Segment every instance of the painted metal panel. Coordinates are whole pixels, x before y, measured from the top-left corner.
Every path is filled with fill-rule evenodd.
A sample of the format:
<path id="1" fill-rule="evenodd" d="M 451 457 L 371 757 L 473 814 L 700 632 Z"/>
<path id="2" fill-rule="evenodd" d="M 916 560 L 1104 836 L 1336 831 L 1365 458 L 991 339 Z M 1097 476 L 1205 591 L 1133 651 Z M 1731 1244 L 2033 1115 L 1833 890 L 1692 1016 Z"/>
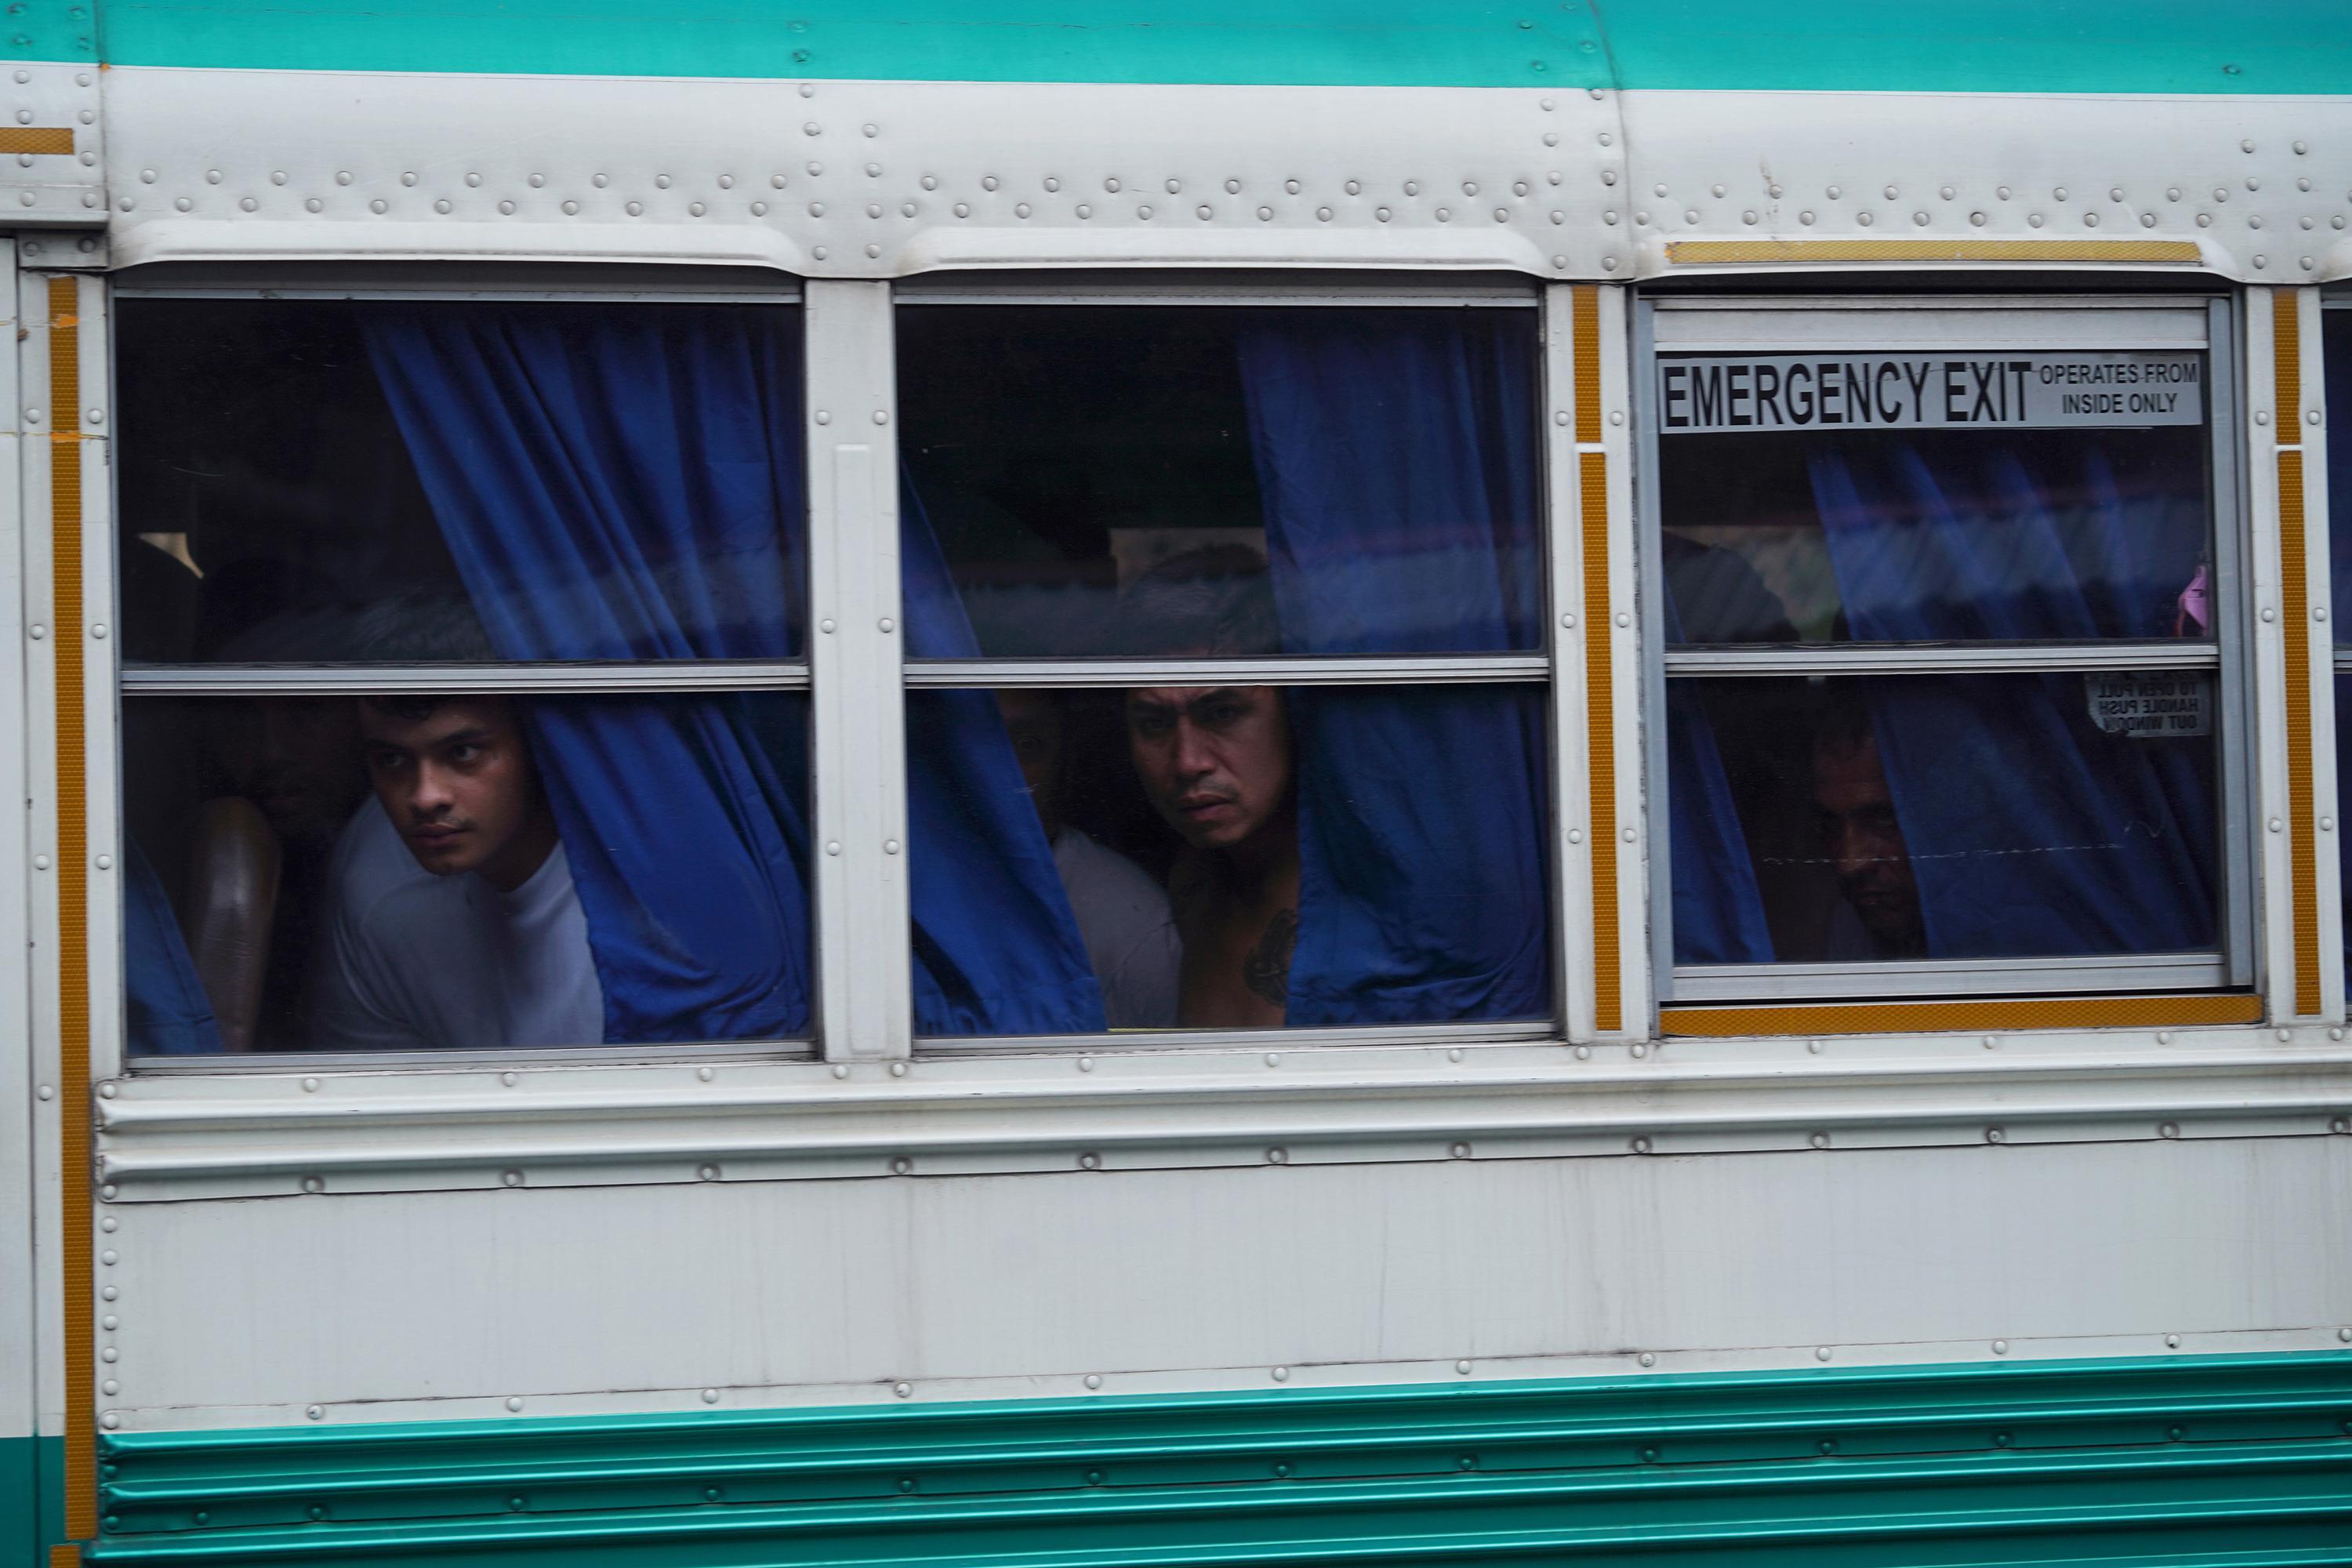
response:
<path id="1" fill-rule="evenodd" d="M 0 104 L 9 112 L 0 122 L 0 219 L 13 228 L 37 228 L 55 225 L 90 226 L 104 225 L 104 127 L 98 65 L 87 60 L 78 63 L 19 63 L 0 86 Z M 12 28 L 28 26 L 23 16 L 10 16 Z"/>
<path id="2" fill-rule="evenodd" d="M 1669 6 L 1509 7 L 1427 0 L 1367 0 L 1339 14 L 1302 0 L 1192 0 L 1181 5 L 1119 0 L 1001 6 L 954 0 L 699 9 L 683 16 L 628 6 L 585 10 L 556 0 L 407 0 L 307 6 L 297 24 L 264 5 L 147 0 L 138 5 L 106 4 L 106 58 L 115 64 L 717 76 L 768 71 L 834 78 L 1502 86 L 1769 87 L 1781 89 L 2287 93 L 2335 91 L 2347 78 L 2348 37 L 2340 8 L 2315 0 L 2268 5 L 2252 15 L 2179 0 L 2047 7 L 2025 0 L 1886 8 L 1854 0 L 1762 11 L 1726 0 L 1685 0 Z M 4 39 L 6 57 L 93 59 L 85 6 L 39 0 Z"/>
<path id="3" fill-rule="evenodd" d="M 2352 1137 L 2315 1137 L 1728 1155 L 1320 1165 L 1281 1161 L 1213 1172 L 1080 1171 L 1047 1177 L 918 1177 L 802 1184 L 719 1183 L 116 1205 L 110 1281 L 121 1287 L 112 1430 L 396 1417 L 438 1405 L 449 1415 L 695 1407 L 702 1400 L 929 1399 L 1024 1387 L 1036 1394 L 1386 1381 L 1468 1360 L 1478 1376 L 1528 1375 L 1550 1365 L 1603 1371 L 2094 1353 L 2171 1334 L 2212 1346 L 2264 1335 L 2318 1349 L 2352 1316 L 2352 1257 L 2312 1242 L 2352 1226 Z"/>
<path id="4" fill-rule="evenodd" d="M 2326 1537 L 2352 1512 L 2338 1413 L 2352 1386 L 2352 1356 L 2321 1353 L 1689 1376 L 1404 1385 L 1358 1389 L 953 1403 L 929 1405 L 133 1434 L 110 1437 L 104 1562 L 362 1558 L 374 1563 L 558 1557 L 567 1564 L 972 1561 L 992 1524 L 992 1564 L 1159 1562 L 1181 1536 L 1191 1562 L 1519 1562 L 1626 1546 L 1714 1548 L 1706 1562 L 1843 1561 L 1900 1549 L 1950 1564 L 2113 1555 L 2132 1534 L 2168 1531 L 2167 1552 L 2134 1563 L 2197 1562 L 2216 1526 L 2229 1531 L 2230 1563 Z"/>
<path id="5" fill-rule="evenodd" d="M 2352 277 L 2352 100 L 2310 98 L 2154 99 L 1696 91 L 625 79 L 123 68 L 107 72 L 105 161 L 116 261 L 430 258 L 728 263 L 834 278 L 901 277 L 942 268 L 1065 266 L 1485 268 L 1593 280 L 1775 266 L 1871 266 L 1869 256 L 1921 266 L 2170 267 L 2265 282 Z M 1986 143 L 1988 117 L 2032 124 L 2034 135 Z"/>

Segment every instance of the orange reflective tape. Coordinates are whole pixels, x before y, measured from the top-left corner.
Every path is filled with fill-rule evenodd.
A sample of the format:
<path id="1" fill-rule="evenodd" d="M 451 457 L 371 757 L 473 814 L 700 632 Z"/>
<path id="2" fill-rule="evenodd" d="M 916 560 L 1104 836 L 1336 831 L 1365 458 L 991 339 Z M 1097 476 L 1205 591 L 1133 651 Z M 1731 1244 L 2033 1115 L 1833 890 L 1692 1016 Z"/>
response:
<path id="1" fill-rule="evenodd" d="M 49 1547 L 48 1568 L 81 1568 L 81 1556 L 78 1545 L 68 1544 L 59 1544 Z"/>
<path id="2" fill-rule="evenodd" d="M 65 1378 L 64 1502 L 67 1535 L 87 1540 L 98 1534 L 94 1405 L 97 1395 L 94 1366 L 90 1019 L 88 923 L 88 857 L 82 570 L 82 450 L 78 438 L 50 443 L 51 557 L 55 715 L 59 1027 L 58 1047 L 61 1173 L 61 1261 Z M 78 284 L 62 277 L 48 283 L 50 407 L 53 429 L 60 435 L 80 435 Z"/>
<path id="3" fill-rule="evenodd" d="M 2278 454 L 2287 768 L 2289 796 L 2287 818 L 2295 1013 L 2305 1016 L 2322 1012 L 2312 726 L 2310 626 L 2305 553 L 2304 452 L 2287 448 Z"/>
<path id="4" fill-rule="evenodd" d="M 1584 566 L 1591 799 L 1591 833 L 1597 1028 L 1612 1032 L 1622 1026 L 1622 984 L 1617 878 L 1615 766 L 1607 495 L 1607 460 L 1603 453 L 1585 452 L 1579 458 Z"/>
<path id="5" fill-rule="evenodd" d="M 2250 994 L 2079 997 L 1664 1008 L 1660 1012 L 1663 1035 L 1693 1037 L 2007 1031 L 2128 1026 L 2141 1028 L 2259 1023 L 2263 1016 L 2260 998 Z"/>
<path id="6" fill-rule="evenodd" d="M 56 127 L 0 127 L 0 154 L 67 155 L 75 152 L 75 133 L 70 128 Z"/>
<path id="7" fill-rule="evenodd" d="M 2141 240 L 1915 239 L 1867 240 L 1683 240 L 1666 244 L 1668 261 L 1684 265 L 1769 262 L 1908 262 L 1966 261 L 2194 263 L 2201 259 L 2199 246 L 2193 241 Z"/>
<path id="8" fill-rule="evenodd" d="M 2275 441 L 2282 446 L 2300 444 L 2301 356 L 2299 309 L 2295 291 L 2288 288 L 2273 290 L 2274 407 L 2272 426 Z"/>
<path id="9" fill-rule="evenodd" d="M 1601 441 L 1601 409 L 1598 385 L 1601 374 L 1601 343 L 1598 288 L 1580 285 L 1573 290 L 1571 320 L 1575 405 L 1575 439 L 1581 444 L 1594 445 Z"/>

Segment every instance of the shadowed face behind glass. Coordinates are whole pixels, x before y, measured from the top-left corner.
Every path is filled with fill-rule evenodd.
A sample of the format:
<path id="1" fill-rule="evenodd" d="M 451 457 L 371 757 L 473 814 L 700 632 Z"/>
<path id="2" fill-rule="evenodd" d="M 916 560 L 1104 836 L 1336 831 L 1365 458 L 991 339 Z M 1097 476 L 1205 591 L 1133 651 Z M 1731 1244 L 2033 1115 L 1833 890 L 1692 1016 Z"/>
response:
<path id="1" fill-rule="evenodd" d="M 519 716 L 504 698 L 438 700 L 394 699 L 364 701 L 359 706 L 369 773 L 381 804 L 421 868 L 437 876 L 474 871 L 502 890 L 520 886 L 545 859 L 556 840 L 551 816 L 540 791 Z"/>
<path id="2" fill-rule="evenodd" d="M 1836 868 L 1841 891 L 1885 956 L 1921 956 L 1925 951 L 1924 924 L 1910 854 L 1900 826 L 1874 737 L 1865 731 L 1858 735 L 1826 734 L 1817 741 L 1813 753 L 1813 792 L 1825 853 Z"/>
<path id="3" fill-rule="evenodd" d="M 1292 774 L 1290 731 L 1280 692 L 1271 686 L 1138 689 L 1127 694 L 1126 721 L 1134 765 L 1155 810 L 1195 849 L 1229 849 L 1246 843 L 1282 814 L 1288 805 Z"/>

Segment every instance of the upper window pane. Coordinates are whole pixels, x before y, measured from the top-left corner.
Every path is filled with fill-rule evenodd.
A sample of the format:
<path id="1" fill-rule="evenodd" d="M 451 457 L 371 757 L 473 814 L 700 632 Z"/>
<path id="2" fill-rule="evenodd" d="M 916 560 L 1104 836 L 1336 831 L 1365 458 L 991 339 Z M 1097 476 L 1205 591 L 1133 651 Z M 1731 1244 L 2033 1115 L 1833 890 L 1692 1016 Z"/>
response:
<path id="1" fill-rule="evenodd" d="M 802 652 L 804 565 L 798 310 L 776 307 L 129 300 L 118 310 L 122 441 L 119 552 L 126 658 L 133 661 L 302 663 L 796 658 Z"/>
<path id="2" fill-rule="evenodd" d="M 2215 604 L 2202 353 L 2103 351 L 1965 357 L 1925 353 L 1662 354 L 1657 363 L 1658 473 L 1669 642 L 1696 644 L 2210 638 Z"/>
<path id="3" fill-rule="evenodd" d="M 2352 605 L 2352 434 L 2336 436 L 2327 442 L 2326 491 L 2329 503 L 2332 602 L 2337 608 L 2334 638 L 2340 647 L 2352 639 L 2352 627 L 2347 627 L 2340 612 Z M 2339 307 L 2322 310 L 2326 410 L 2332 424 L 2352 419 L 2352 308 Z M 2339 708 L 2338 734 L 2344 734 L 2344 710 Z"/>
<path id="4" fill-rule="evenodd" d="M 906 592 L 911 651 L 919 657 L 1030 657 L 1493 652 L 1541 647 L 1540 484 L 1536 410 L 1537 316 L 1527 309 L 940 307 L 907 308 L 899 316 L 899 376 L 909 530 L 929 526 L 945 574 L 911 554 Z M 1127 614 L 1139 581 L 1224 581 L 1266 574 L 1274 599 L 1270 621 L 1208 638 Z"/>

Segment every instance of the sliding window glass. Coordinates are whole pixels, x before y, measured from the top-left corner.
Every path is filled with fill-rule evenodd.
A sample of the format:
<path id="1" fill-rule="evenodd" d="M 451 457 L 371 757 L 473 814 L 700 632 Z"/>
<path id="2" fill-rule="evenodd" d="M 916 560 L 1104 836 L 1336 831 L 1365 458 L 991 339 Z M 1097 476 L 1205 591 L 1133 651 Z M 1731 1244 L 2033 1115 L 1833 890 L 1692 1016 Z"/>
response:
<path id="1" fill-rule="evenodd" d="M 812 1027 L 799 314 L 796 306 L 126 297 L 117 312 L 122 447 L 119 484 L 127 1037 L 132 1057 L 568 1050 L 805 1039 Z"/>
<path id="2" fill-rule="evenodd" d="M 912 925 L 917 1034 L 936 1040 L 1244 1030 L 1543 1032 L 1556 1014 L 1551 957 L 1538 316 L 1529 295 L 1437 309 L 1329 302 L 1317 304 L 908 302 L 899 312 Z"/>
<path id="3" fill-rule="evenodd" d="M 2219 303 L 2108 300 L 1659 303 L 1645 312 L 1645 595 L 1664 648 L 1651 673 L 1653 795 L 1668 818 L 1654 849 L 1661 990 L 1675 1000 L 2144 990 L 2244 984 L 2250 954 L 2240 762 L 2244 755 L 2227 316 Z"/>

